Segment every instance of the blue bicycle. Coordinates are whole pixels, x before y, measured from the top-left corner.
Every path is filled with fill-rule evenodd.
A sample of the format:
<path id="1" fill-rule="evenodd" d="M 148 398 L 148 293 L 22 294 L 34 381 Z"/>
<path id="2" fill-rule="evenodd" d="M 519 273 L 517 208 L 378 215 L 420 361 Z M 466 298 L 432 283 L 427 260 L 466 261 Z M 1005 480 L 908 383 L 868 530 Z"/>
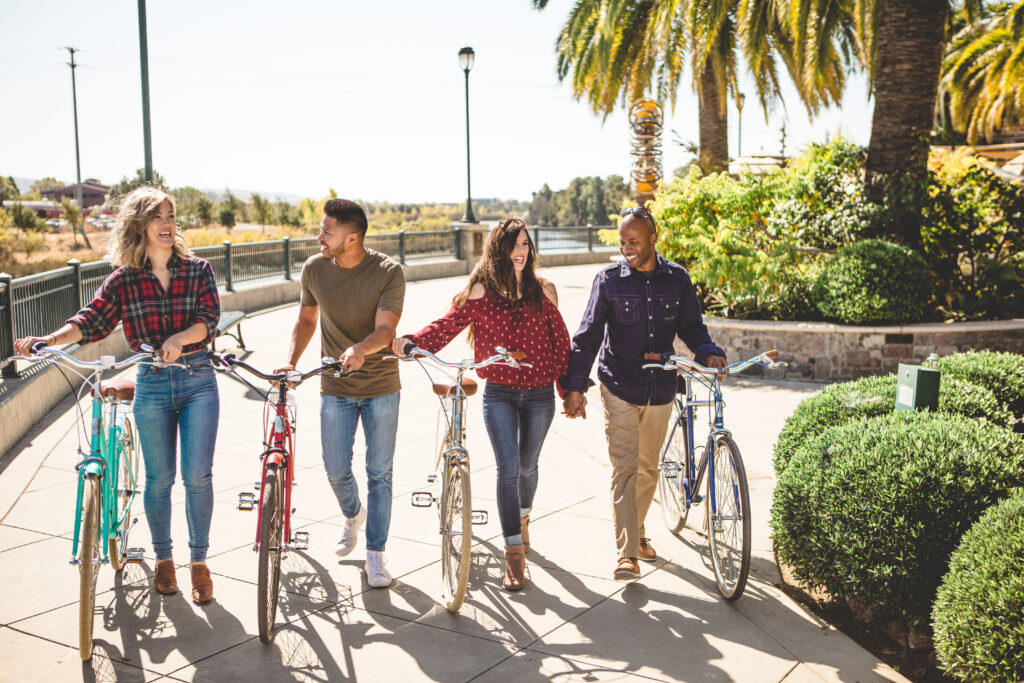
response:
<path id="1" fill-rule="evenodd" d="M 724 402 L 721 391 L 721 377 L 755 366 L 772 368 L 786 365 L 773 361 L 779 353 L 773 349 L 748 360 L 729 365 L 720 371 L 700 365 L 688 358 L 670 354 L 646 354 L 644 359 L 658 362 L 645 364 L 644 368 L 660 368 L 678 373 L 679 384 L 674 403 L 674 414 L 659 461 L 658 492 L 665 524 L 674 533 L 679 533 L 685 525 L 690 508 L 706 501 L 704 522 L 716 584 L 721 595 L 729 602 L 738 599 L 744 590 L 749 570 L 751 546 L 751 522 L 748 484 L 740 452 L 724 423 Z M 708 407 L 709 432 L 703 446 L 698 446 L 693 434 L 697 407 Z M 708 399 L 697 400 L 693 390 L 694 380 L 708 389 Z M 708 479 L 703 496 L 700 492 L 705 475 Z"/>

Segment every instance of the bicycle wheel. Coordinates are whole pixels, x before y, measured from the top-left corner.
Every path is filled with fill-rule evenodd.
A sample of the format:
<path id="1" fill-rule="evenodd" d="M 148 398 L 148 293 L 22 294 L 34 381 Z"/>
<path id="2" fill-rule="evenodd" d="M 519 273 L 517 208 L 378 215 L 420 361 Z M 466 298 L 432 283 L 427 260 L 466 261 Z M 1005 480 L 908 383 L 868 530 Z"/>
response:
<path id="1" fill-rule="evenodd" d="M 260 640 L 265 643 L 271 643 L 274 637 L 273 627 L 275 622 L 280 580 L 280 565 L 283 524 L 283 487 L 278 466 L 272 464 L 267 466 L 265 480 L 262 489 L 262 497 L 258 560 L 258 619 Z"/>
<path id="2" fill-rule="evenodd" d="M 115 493 L 115 507 L 112 523 L 121 522 L 120 527 L 114 530 L 114 534 L 108 541 L 108 555 L 114 571 L 121 571 L 126 564 L 125 557 L 128 546 L 128 533 L 131 527 L 130 510 L 137 482 L 135 478 L 138 471 L 138 450 L 135 446 L 133 425 L 127 417 L 123 423 L 121 430 L 117 485 L 118 489 Z"/>
<path id="3" fill-rule="evenodd" d="M 751 546 L 751 523 L 748 485 L 742 460 L 736 444 L 728 434 L 720 434 L 714 440 L 714 471 L 709 473 L 709 499 L 713 485 L 716 511 L 712 512 L 710 499 L 705 503 L 708 527 L 708 540 L 714 573 L 719 592 L 727 600 L 736 600 L 743 593 L 749 570 Z"/>
<path id="4" fill-rule="evenodd" d="M 100 551 L 99 529 L 101 500 L 100 495 L 100 482 L 94 474 L 83 477 L 82 515 L 81 528 L 79 536 L 79 560 L 80 582 L 79 615 L 79 644 L 80 654 L 83 661 L 91 658 L 96 581 L 101 560 Z"/>
<path id="5" fill-rule="evenodd" d="M 658 490 L 662 513 L 665 524 L 672 533 L 679 533 L 685 525 L 689 509 L 686 503 L 684 480 L 689 470 L 687 464 L 689 456 L 686 446 L 685 422 L 679 420 L 678 404 L 662 453 L 659 466 Z"/>
<path id="6" fill-rule="evenodd" d="M 453 612 L 458 611 L 464 600 L 467 588 L 471 556 L 472 532 L 471 493 L 469 467 L 467 463 L 460 463 L 451 468 L 446 487 L 442 495 L 441 509 L 442 549 L 442 575 L 445 603 L 448 610 Z"/>

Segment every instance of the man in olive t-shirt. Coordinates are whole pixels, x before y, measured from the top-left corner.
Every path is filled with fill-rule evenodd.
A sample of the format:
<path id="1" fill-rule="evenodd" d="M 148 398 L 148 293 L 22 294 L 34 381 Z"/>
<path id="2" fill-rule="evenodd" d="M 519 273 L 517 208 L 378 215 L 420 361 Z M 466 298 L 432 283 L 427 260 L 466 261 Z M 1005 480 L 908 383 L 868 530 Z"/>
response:
<path id="1" fill-rule="evenodd" d="M 355 547 L 360 526 L 366 521 L 366 577 L 371 587 L 385 587 L 392 582 L 383 556 L 389 528 L 392 498 L 392 466 L 396 440 L 400 387 L 397 359 L 385 360 L 401 314 L 405 291 L 405 279 L 401 266 L 391 258 L 363 246 L 368 221 L 361 206 L 347 200 L 333 199 L 326 201 L 318 238 L 322 251 L 305 262 L 301 277 L 302 290 L 299 317 L 293 332 L 288 364 L 283 369 L 293 369 L 312 337 L 319 319 L 323 355 L 338 358 L 346 369 L 364 371 L 344 379 L 321 375 L 321 436 L 324 465 L 346 521 L 334 551 L 340 556 L 348 555 Z M 356 428 L 361 419 L 366 442 L 367 502 L 362 506 L 351 465 Z"/>

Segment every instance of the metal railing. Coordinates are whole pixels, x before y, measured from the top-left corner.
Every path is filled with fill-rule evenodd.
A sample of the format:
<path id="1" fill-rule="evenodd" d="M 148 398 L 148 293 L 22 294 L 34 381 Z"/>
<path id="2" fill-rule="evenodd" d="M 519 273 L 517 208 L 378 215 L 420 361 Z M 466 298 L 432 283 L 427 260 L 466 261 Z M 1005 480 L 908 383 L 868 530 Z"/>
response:
<path id="1" fill-rule="evenodd" d="M 92 298 L 113 269 L 107 261 L 85 263 L 73 259 L 63 268 L 16 279 L 0 273 L 0 359 L 14 354 L 13 340 L 24 336 L 47 333 L 58 328 Z M 292 279 L 299 274 L 305 261 L 320 251 L 316 238 L 285 239 L 237 244 L 226 241 L 221 245 L 193 248 L 193 254 L 210 262 L 219 286 L 231 292 L 238 283 L 274 278 Z M 461 230 L 453 229 L 444 231 L 381 233 L 369 233 L 365 239 L 366 246 L 390 256 L 403 264 L 426 259 L 461 259 Z M 598 232 L 611 226 L 583 227 L 531 227 L 530 232 L 539 251 L 614 251 L 599 240 Z M 13 363 L 3 369 L 3 377 L 17 377 Z"/>

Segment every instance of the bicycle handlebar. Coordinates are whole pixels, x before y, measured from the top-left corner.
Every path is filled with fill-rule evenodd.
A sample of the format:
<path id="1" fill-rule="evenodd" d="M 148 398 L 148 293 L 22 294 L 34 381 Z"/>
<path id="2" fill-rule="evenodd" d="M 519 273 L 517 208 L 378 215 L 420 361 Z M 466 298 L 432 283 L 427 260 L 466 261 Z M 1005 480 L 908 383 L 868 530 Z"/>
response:
<path id="1" fill-rule="evenodd" d="M 732 372 L 740 372 L 754 365 L 759 365 L 770 368 L 786 367 L 787 363 L 775 361 L 779 354 L 778 350 L 772 349 L 745 361 L 741 361 L 728 365 L 721 370 L 706 367 L 689 358 L 675 355 L 671 352 L 661 353 L 644 353 L 644 359 L 658 361 L 657 363 L 643 364 L 643 369 L 689 370 L 708 375 L 713 375 L 716 379 Z"/>
<path id="2" fill-rule="evenodd" d="M 142 351 L 133 355 L 121 361 L 116 361 L 114 356 L 104 355 L 95 361 L 83 361 L 55 347 L 46 346 L 44 342 L 37 342 L 32 348 L 32 356 L 12 356 L 4 360 L 0 367 L 16 360 L 21 360 L 35 363 L 45 361 L 53 363 L 54 359 L 43 355 L 44 352 L 57 357 L 69 365 L 86 369 L 103 369 L 114 370 L 121 369 L 137 363 L 150 363 L 164 367 L 186 367 L 181 363 L 167 363 L 161 360 L 154 349 L 148 344 L 139 345 Z"/>
<path id="3" fill-rule="evenodd" d="M 292 386 L 297 386 L 309 378 L 323 372 L 334 371 L 336 377 L 345 377 L 355 374 L 365 373 L 361 370 L 347 371 L 343 369 L 338 360 L 328 357 L 321 358 L 321 366 L 307 372 L 289 371 L 281 373 L 267 374 L 242 361 L 238 360 L 233 353 L 222 354 L 209 350 L 206 355 L 213 361 L 215 368 L 220 369 L 222 365 L 227 371 L 233 366 L 241 368 L 261 379 L 276 383 L 285 381 Z"/>
<path id="4" fill-rule="evenodd" d="M 472 360 L 465 360 L 458 362 L 445 361 L 434 354 L 418 347 L 411 342 L 404 347 L 405 356 L 392 356 L 398 360 L 411 361 L 417 356 L 428 358 L 439 366 L 458 368 L 469 370 L 476 370 L 494 364 L 504 364 L 514 368 L 526 367 L 531 368 L 531 363 L 519 362 L 527 356 L 521 351 L 509 351 L 503 347 L 495 347 L 496 354 L 485 360 L 475 364 Z"/>

